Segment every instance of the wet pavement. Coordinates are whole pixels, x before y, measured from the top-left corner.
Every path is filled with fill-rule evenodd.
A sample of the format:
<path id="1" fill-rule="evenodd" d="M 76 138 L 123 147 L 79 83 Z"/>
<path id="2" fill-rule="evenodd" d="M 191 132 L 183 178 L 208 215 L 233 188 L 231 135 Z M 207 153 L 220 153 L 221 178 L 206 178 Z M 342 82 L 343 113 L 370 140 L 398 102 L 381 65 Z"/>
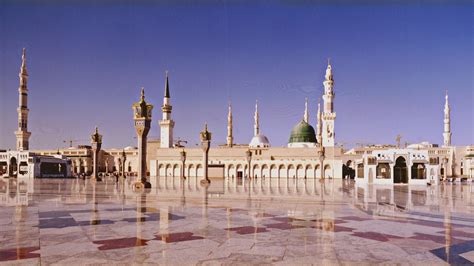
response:
<path id="1" fill-rule="evenodd" d="M 195 178 L 181 179 L 177 177 L 151 177 L 152 189 L 148 191 L 133 191 L 133 178 L 115 182 L 115 178 L 106 178 L 100 182 L 76 179 L 0 179 L 0 264 L 48 265 L 53 264 L 167 264 L 178 265 L 201 264 L 210 265 L 233 264 L 313 264 L 320 265 L 393 263 L 410 264 L 474 264 L 474 184 L 442 184 L 438 186 L 417 186 L 397 185 L 379 186 L 371 185 L 357 186 L 350 180 L 269 179 L 244 180 L 240 179 L 212 180 L 210 186 L 204 186 Z"/>

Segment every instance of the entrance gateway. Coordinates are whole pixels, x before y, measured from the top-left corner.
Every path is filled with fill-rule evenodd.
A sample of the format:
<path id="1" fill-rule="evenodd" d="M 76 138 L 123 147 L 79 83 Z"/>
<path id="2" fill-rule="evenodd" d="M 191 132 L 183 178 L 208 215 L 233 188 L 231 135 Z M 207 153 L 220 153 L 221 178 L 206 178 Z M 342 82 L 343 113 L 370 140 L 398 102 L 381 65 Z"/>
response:
<path id="1" fill-rule="evenodd" d="M 408 171 L 406 161 L 404 157 L 401 156 L 397 158 L 396 161 L 394 168 L 394 183 L 408 183 Z"/>
<path id="2" fill-rule="evenodd" d="M 18 169 L 17 160 L 15 157 L 11 157 L 10 161 L 9 170 L 9 176 L 12 177 L 16 177 L 18 173 L 17 172 Z"/>

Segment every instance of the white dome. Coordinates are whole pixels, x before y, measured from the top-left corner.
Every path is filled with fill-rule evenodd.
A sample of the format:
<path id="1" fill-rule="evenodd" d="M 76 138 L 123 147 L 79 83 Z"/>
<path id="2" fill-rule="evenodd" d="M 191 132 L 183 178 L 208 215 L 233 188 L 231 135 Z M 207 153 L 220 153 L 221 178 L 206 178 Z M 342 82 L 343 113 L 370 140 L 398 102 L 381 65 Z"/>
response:
<path id="1" fill-rule="evenodd" d="M 251 147 L 270 147 L 270 144 L 268 138 L 265 136 L 260 134 L 258 135 L 253 137 L 249 145 Z"/>
<path id="2" fill-rule="evenodd" d="M 290 148 L 306 148 L 310 147 L 312 148 L 317 147 L 316 143 L 302 142 L 294 142 L 292 143 L 288 143 L 287 147 L 288 146 Z"/>
<path id="3" fill-rule="evenodd" d="M 411 144 L 406 147 L 409 149 L 423 149 L 432 147 L 433 145 L 428 142 L 420 142 L 422 143 Z"/>
<path id="4" fill-rule="evenodd" d="M 136 147 L 128 146 L 123 149 L 125 150 L 131 150 L 138 149 Z"/>

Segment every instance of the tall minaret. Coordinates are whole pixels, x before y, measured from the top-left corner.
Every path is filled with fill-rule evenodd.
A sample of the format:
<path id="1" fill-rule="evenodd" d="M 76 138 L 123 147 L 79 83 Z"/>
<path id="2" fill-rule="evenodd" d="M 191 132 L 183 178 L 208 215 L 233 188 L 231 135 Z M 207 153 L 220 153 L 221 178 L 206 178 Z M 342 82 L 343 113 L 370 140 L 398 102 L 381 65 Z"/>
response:
<path id="1" fill-rule="evenodd" d="M 334 82 L 333 78 L 332 69 L 329 59 L 328 60 L 328 65 L 326 70 L 325 79 L 323 83 L 324 87 L 324 93 L 323 97 L 324 103 L 324 110 L 322 116 L 323 121 L 322 126 L 322 143 L 324 147 L 334 147 L 335 141 L 335 135 L 334 126 L 336 115 L 334 111 L 333 101 L 335 97 L 334 91 L 333 90 Z"/>
<path id="2" fill-rule="evenodd" d="M 32 134 L 27 130 L 28 122 L 28 114 L 29 110 L 27 105 L 28 91 L 27 86 L 28 76 L 26 68 L 26 50 L 27 49 L 23 48 L 22 55 L 22 62 L 21 69 L 19 75 L 20 81 L 20 85 L 18 90 L 19 92 L 19 105 L 17 109 L 18 115 L 18 129 L 15 133 L 16 137 L 16 147 L 18 151 L 24 151 L 29 149 L 29 138 Z"/>
<path id="3" fill-rule="evenodd" d="M 169 79 L 168 81 L 168 71 L 166 71 L 165 93 L 164 94 L 162 109 L 162 119 L 159 123 L 161 131 L 160 138 L 160 148 L 169 148 L 173 147 L 173 134 L 174 122 L 171 118 L 172 107 L 170 104 Z"/>
<path id="4" fill-rule="evenodd" d="M 230 103 L 229 102 L 228 109 L 228 116 L 227 133 L 227 145 L 228 147 L 232 147 L 233 145 L 233 134 L 232 129 L 233 131 L 232 111 L 232 107 Z"/>
<path id="5" fill-rule="evenodd" d="M 303 120 L 307 123 L 309 123 L 309 119 L 308 104 L 308 98 L 305 98 L 305 105 L 304 116 Z"/>
<path id="6" fill-rule="evenodd" d="M 450 108 L 448 100 L 448 93 L 446 89 L 445 101 L 444 112 L 444 130 L 443 134 L 444 142 L 444 146 L 451 146 L 451 138 L 452 132 L 451 134 L 450 119 Z"/>
<path id="7" fill-rule="evenodd" d="M 317 117 L 317 136 L 316 136 L 318 144 L 321 145 L 322 143 L 322 117 L 320 105 L 320 102 L 318 102 Z"/>
<path id="8" fill-rule="evenodd" d="M 254 136 L 258 136 L 260 134 L 259 127 L 259 121 L 258 104 L 258 99 L 256 102 L 255 108 L 254 121 L 255 119 L 254 126 Z"/>

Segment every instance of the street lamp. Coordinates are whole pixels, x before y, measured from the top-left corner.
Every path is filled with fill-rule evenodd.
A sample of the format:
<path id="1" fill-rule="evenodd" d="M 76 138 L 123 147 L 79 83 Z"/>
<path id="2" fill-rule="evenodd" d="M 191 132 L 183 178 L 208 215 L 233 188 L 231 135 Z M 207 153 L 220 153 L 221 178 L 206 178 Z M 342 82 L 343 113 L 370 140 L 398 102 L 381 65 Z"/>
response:
<path id="1" fill-rule="evenodd" d="M 321 143 L 319 150 L 318 149 L 318 154 L 320 162 L 321 168 L 320 166 L 321 175 L 321 179 L 324 179 L 325 177 L 324 162 L 325 156 L 325 152 L 324 148 Z"/>
<path id="2" fill-rule="evenodd" d="M 448 162 L 448 158 L 444 157 L 446 158 L 443 158 L 444 167 L 443 180 L 445 181 L 447 180 L 447 176 Z"/>
<path id="3" fill-rule="evenodd" d="M 100 135 L 98 131 L 98 127 L 96 127 L 95 130 L 94 134 L 91 135 L 91 141 L 93 153 L 93 165 L 92 180 L 101 181 L 99 177 L 98 176 L 98 157 L 102 142 L 102 135 Z"/>
<path id="4" fill-rule="evenodd" d="M 246 157 L 248 165 L 248 178 L 251 178 L 251 164 L 252 152 L 249 150 L 248 150 L 244 153 L 246 153 Z"/>
<path id="5" fill-rule="evenodd" d="M 147 180 L 146 173 L 147 175 L 146 166 L 146 156 L 147 136 L 151 126 L 151 121 L 153 105 L 146 103 L 145 99 L 144 88 L 141 88 L 141 97 L 139 102 L 133 104 L 132 108 L 134 112 L 134 123 L 137 135 L 138 143 L 138 178 L 140 181 L 135 184 L 136 189 L 145 188 L 151 188 L 151 184 Z"/>
<path id="6" fill-rule="evenodd" d="M 122 171 L 121 174 L 124 179 L 125 177 L 125 168 L 126 154 L 124 149 L 123 148 L 121 155 L 120 160 L 121 158 L 121 164 L 120 166 Z"/>
<path id="7" fill-rule="evenodd" d="M 180 152 L 180 158 L 182 163 L 181 172 L 181 178 L 185 179 L 186 178 L 185 175 L 185 169 L 186 153 L 184 149 Z"/>
<path id="8" fill-rule="evenodd" d="M 203 152 L 203 159 L 204 169 L 203 174 L 204 179 L 200 182 L 204 183 L 202 182 L 209 184 L 210 182 L 209 178 L 208 177 L 208 154 L 211 142 L 210 143 L 211 139 L 212 133 L 208 131 L 207 124 L 206 122 L 204 130 L 200 132 L 201 147 Z"/>

